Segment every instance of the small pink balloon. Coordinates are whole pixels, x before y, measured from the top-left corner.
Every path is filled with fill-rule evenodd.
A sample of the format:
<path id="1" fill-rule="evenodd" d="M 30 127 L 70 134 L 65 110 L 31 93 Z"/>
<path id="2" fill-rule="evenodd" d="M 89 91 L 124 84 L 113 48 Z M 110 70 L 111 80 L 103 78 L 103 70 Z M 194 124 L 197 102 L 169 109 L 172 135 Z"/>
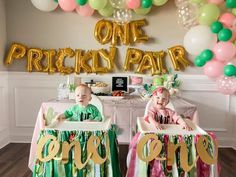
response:
<path id="1" fill-rule="evenodd" d="M 126 0 L 126 4 L 128 8 L 132 9 L 136 9 L 139 8 L 141 3 L 140 0 Z"/>
<path id="2" fill-rule="evenodd" d="M 208 62 L 207 62 L 204 67 L 204 74 L 211 78 L 216 78 L 222 75 L 223 74 L 224 64 L 221 62 L 216 60 L 212 60 Z"/>
<path id="3" fill-rule="evenodd" d="M 232 14 L 227 12 L 227 13 L 222 14 L 219 18 L 219 21 L 222 22 L 225 27 L 229 28 L 233 26 L 233 23 L 235 19 L 235 16 Z"/>
<path id="4" fill-rule="evenodd" d="M 86 5 L 82 6 L 78 6 L 76 7 L 76 11 L 79 15 L 87 17 L 90 16 L 92 16 L 94 12 L 94 9 L 90 7 L 88 3 Z"/>
<path id="5" fill-rule="evenodd" d="M 73 11 L 76 7 L 77 5 L 75 1 L 76 0 L 58 0 L 58 3 L 59 5 L 62 9 L 63 10 L 67 12 Z"/>
<path id="6" fill-rule="evenodd" d="M 215 56 L 217 60 L 225 62 L 231 59 L 235 56 L 236 52 L 236 47 L 232 44 L 234 43 L 228 42 L 218 42 L 214 47 L 213 49 Z"/>
<path id="7" fill-rule="evenodd" d="M 218 91 L 226 95 L 231 95 L 235 93 L 236 91 L 236 79 L 235 77 L 231 77 L 221 76 L 217 81 L 217 85 Z"/>
<path id="8" fill-rule="evenodd" d="M 208 3 L 218 4 L 216 5 L 223 3 L 225 1 L 223 0 L 208 0 Z"/>

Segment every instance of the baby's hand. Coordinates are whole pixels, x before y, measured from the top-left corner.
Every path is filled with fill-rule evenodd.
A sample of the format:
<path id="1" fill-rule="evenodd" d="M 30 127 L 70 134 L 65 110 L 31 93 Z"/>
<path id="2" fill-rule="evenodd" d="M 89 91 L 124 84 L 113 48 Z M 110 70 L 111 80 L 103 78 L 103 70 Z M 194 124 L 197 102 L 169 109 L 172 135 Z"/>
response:
<path id="1" fill-rule="evenodd" d="M 63 114 L 60 114 L 56 116 L 56 121 L 59 121 L 60 122 L 64 120 L 65 119 Z"/>
<path id="2" fill-rule="evenodd" d="M 162 130 L 162 126 L 158 123 L 156 121 L 155 126 L 158 130 Z"/>
<path id="3" fill-rule="evenodd" d="M 188 131 L 192 131 L 193 129 L 186 124 L 188 123 L 183 123 L 182 128 Z"/>

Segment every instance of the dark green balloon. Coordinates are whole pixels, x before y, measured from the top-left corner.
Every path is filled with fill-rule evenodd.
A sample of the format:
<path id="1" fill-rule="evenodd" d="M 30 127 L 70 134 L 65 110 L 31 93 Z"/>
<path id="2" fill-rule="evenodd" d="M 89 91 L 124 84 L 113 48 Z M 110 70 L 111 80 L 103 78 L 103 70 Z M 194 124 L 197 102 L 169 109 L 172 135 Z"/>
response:
<path id="1" fill-rule="evenodd" d="M 209 61 L 213 58 L 213 54 L 214 55 L 212 51 L 208 49 L 204 50 L 200 55 L 200 56 L 205 62 Z"/>
<path id="2" fill-rule="evenodd" d="M 224 74 L 229 77 L 234 76 L 236 75 L 236 67 L 234 65 L 230 64 L 225 66 L 224 67 Z"/>
<path id="3" fill-rule="evenodd" d="M 236 8 L 236 0 L 226 0 L 226 7 L 229 8 Z"/>
<path id="4" fill-rule="evenodd" d="M 225 28 L 221 30 L 220 31 L 218 34 L 218 39 L 221 41 L 227 41 L 231 39 L 232 35 L 232 31 L 229 29 Z"/>
<path id="5" fill-rule="evenodd" d="M 211 31 L 214 33 L 219 33 L 219 32 L 223 27 L 222 23 L 218 21 L 216 21 L 212 23 L 211 27 Z"/>
<path id="6" fill-rule="evenodd" d="M 141 7 L 144 8 L 148 8 L 152 6 L 152 0 L 142 0 L 141 3 Z"/>
<path id="7" fill-rule="evenodd" d="M 76 0 L 76 3 L 81 6 L 85 5 L 87 2 L 87 0 Z"/>
<path id="8" fill-rule="evenodd" d="M 194 61 L 195 66 L 200 67 L 204 66 L 206 62 L 206 61 L 199 56 L 197 56 Z"/>
<path id="9" fill-rule="evenodd" d="M 54 2 L 58 3 L 58 0 L 54 0 Z"/>

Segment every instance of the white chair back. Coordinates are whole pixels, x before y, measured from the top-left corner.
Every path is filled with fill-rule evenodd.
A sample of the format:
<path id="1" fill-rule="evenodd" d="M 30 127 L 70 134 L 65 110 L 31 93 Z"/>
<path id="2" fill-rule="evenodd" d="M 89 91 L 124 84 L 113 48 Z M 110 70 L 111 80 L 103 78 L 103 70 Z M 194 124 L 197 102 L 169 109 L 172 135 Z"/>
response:
<path id="1" fill-rule="evenodd" d="M 93 94 L 91 94 L 92 100 L 91 98 L 90 104 L 91 104 L 97 107 L 102 116 L 102 117 L 104 121 L 105 116 L 104 118 L 103 105 L 103 104 L 101 100 L 100 101 L 99 97 Z"/>
<path id="2" fill-rule="evenodd" d="M 148 115 L 148 111 L 149 109 L 152 105 L 153 104 L 152 99 L 150 99 L 147 104 L 145 110 L 144 117 L 146 117 Z M 174 111 L 174 109 L 175 111 L 174 106 L 171 102 L 170 100 L 169 103 L 165 106 L 168 108 Z"/>

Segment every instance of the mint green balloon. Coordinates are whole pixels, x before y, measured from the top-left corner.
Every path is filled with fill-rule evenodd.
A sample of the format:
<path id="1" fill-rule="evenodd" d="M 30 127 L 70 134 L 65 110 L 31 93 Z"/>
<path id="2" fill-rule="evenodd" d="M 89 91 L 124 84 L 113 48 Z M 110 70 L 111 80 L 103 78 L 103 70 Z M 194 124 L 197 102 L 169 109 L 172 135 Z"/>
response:
<path id="1" fill-rule="evenodd" d="M 194 60 L 194 62 L 195 66 L 200 67 L 204 66 L 206 63 L 206 61 L 199 56 L 197 56 Z"/>
<path id="2" fill-rule="evenodd" d="M 229 29 L 225 28 L 221 30 L 220 30 L 218 34 L 218 37 L 219 41 L 227 41 L 231 39 L 232 35 L 232 31 Z"/>
<path id="3" fill-rule="evenodd" d="M 229 64 L 229 65 L 224 66 L 224 74 L 229 77 L 236 75 L 236 67 L 233 65 Z"/>
<path id="4" fill-rule="evenodd" d="M 152 4 L 156 6 L 161 6 L 165 4 L 168 0 L 152 0 Z"/>
<path id="5" fill-rule="evenodd" d="M 147 8 L 142 8 L 134 9 L 135 13 L 139 15 L 144 15 L 148 14 L 151 10 L 151 7 Z"/>
<path id="6" fill-rule="evenodd" d="M 201 25 L 206 25 L 210 26 L 213 22 L 217 20 L 220 15 L 220 10 L 218 6 L 217 5 L 208 3 L 209 4 L 206 4 L 200 8 L 200 12 L 199 15 L 198 20 Z"/>
<path id="7" fill-rule="evenodd" d="M 226 7 L 229 8 L 236 8 L 236 1 L 234 0 L 226 0 Z"/>
<path id="8" fill-rule="evenodd" d="M 100 10 L 104 8 L 108 2 L 108 0 L 88 0 L 88 2 L 91 8 L 98 10 Z"/>
<path id="9" fill-rule="evenodd" d="M 113 14 L 114 8 L 115 7 L 112 7 L 110 3 L 106 3 L 108 4 L 102 9 L 98 11 L 100 15 L 104 16 L 105 17 L 109 17 Z"/>
<path id="10" fill-rule="evenodd" d="M 202 53 L 201 51 L 200 58 L 206 62 L 211 60 L 212 59 L 214 55 L 212 51 L 208 49 L 205 49 Z"/>
<path id="11" fill-rule="evenodd" d="M 211 31 L 214 33 L 219 33 L 221 29 L 222 31 L 223 27 L 223 26 L 221 22 L 217 21 L 216 21 L 212 23 L 211 26 Z"/>

